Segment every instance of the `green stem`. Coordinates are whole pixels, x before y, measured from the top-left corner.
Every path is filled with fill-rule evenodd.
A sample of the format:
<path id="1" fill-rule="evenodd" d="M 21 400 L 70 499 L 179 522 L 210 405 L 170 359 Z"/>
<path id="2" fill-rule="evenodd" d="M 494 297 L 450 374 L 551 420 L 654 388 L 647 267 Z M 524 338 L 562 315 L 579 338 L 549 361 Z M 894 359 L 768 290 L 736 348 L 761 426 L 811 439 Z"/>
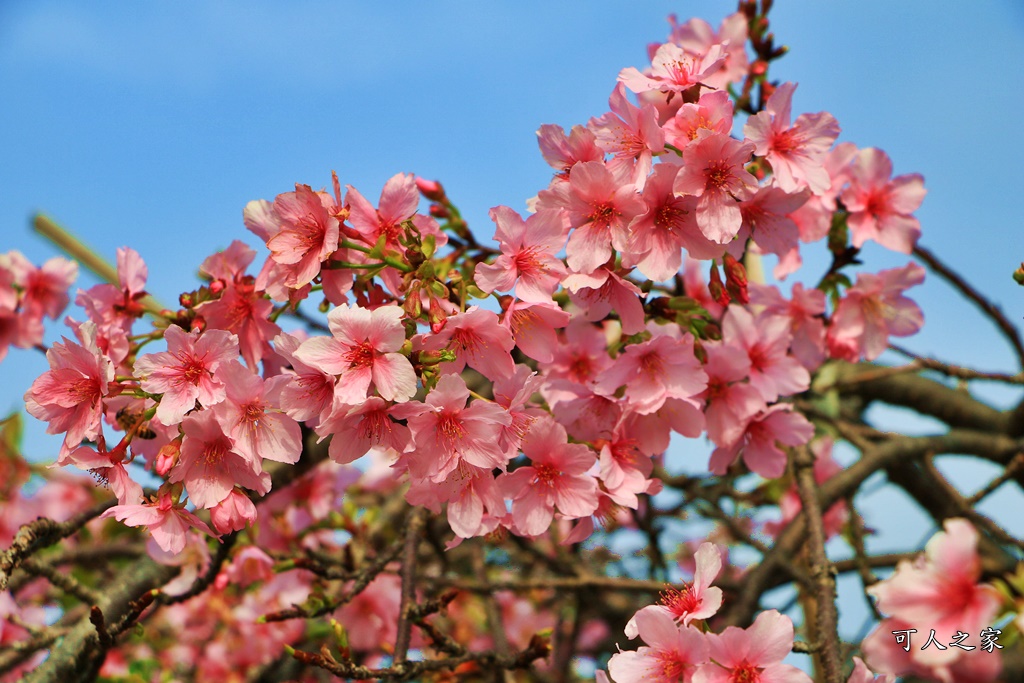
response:
<path id="1" fill-rule="evenodd" d="M 350 249 L 353 250 L 368 254 L 371 252 L 371 248 L 360 245 L 357 244 L 348 240 L 343 239 L 340 244 L 340 248 Z"/>

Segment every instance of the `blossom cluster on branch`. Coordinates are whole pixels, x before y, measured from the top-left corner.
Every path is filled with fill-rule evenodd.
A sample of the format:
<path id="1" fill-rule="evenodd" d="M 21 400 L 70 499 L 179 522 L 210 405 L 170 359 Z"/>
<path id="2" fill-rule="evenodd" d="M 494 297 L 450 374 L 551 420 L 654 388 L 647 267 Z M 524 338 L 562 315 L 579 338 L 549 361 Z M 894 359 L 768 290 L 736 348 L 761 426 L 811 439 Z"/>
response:
<path id="1" fill-rule="evenodd" d="M 376 204 L 335 176 L 329 191 L 305 185 L 244 207 L 244 224 L 270 251 L 257 269 L 257 252 L 239 241 L 202 261 L 203 286 L 181 294 L 177 311 L 144 306 L 147 266 L 132 248 L 117 251 L 117 281 L 78 291 L 69 335 L 46 350 L 49 367 L 25 393 L 26 410 L 63 439 L 55 463 L 88 471 L 117 498 L 80 519 L 95 540 L 67 540 L 64 554 L 98 555 L 62 582 L 58 575 L 75 557 L 34 553 L 68 535 L 32 526 L 38 514 L 62 524 L 100 497 L 59 472 L 33 497 L 20 491 L 29 474 L 10 445 L 5 486 L 0 642 L 19 644 L 0 669 L 19 673 L 62 664 L 60 650 L 36 654 L 56 642 L 73 643 L 74 606 L 63 604 L 64 621 L 51 626 L 41 612 L 57 587 L 90 607 L 92 672 L 116 680 L 317 680 L 326 671 L 345 678 L 424 679 L 503 669 L 565 681 L 585 660 L 618 683 L 637 681 L 808 681 L 808 674 L 782 660 L 796 648 L 791 618 L 760 607 L 762 592 L 785 581 L 798 584 L 804 642 L 822 680 L 873 681 L 869 669 L 949 681 L 995 680 L 1003 665 L 999 652 L 951 647 L 906 651 L 888 632 L 931 629 L 942 642 L 1008 622 L 1021 600 L 1013 582 L 982 574 L 981 533 L 990 545 L 1010 543 L 972 515 L 972 503 L 935 514 L 947 524 L 920 561 L 903 560 L 885 582 L 872 576 L 853 495 L 870 473 L 901 464 L 883 449 L 902 445 L 869 427 L 848 395 L 887 377 L 864 365 L 924 324 L 920 308 L 904 293 L 925 279 L 918 264 L 850 277 L 867 240 L 906 255 L 916 251 L 924 180 L 917 174 L 896 176 L 885 152 L 839 141 L 840 125 L 829 112 L 792 114 L 796 85 L 768 80 L 769 64 L 783 54 L 767 31 L 769 2 L 745 2 L 716 30 L 701 20 L 673 24 L 668 41 L 651 47 L 649 67 L 622 69 L 605 113 L 569 130 L 547 124 L 537 131 L 542 156 L 555 172 L 522 212 L 503 205 L 490 210 L 495 246 L 478 241 L 441 184 L 400 172 L 387 181 Z M 719 525 L 714 544 L 692 534 L 693 581 L 652 600 L 585 607 L 585 591 L 615 590 L 591 570 L 618 529 L 633 528 L 651 539 L 651 565 L 669 577 L 658 542 L 664 519 L 686 520 L 686 506 L 668 510 L 653 496 L 670 488 Z M 58 258 L 37 269 L 14 251 L 0 259 L 0 349 L 42 345 L 42 316 L 59 317 L 77 266 Z M 866 589 L 888 617 L 864 642 L 854 666 L 838 635 L 827 540 L 842 535 L 852 545 Z M 826 248 L 833 265 L 816 280 L 787 289 L 754 280 L 762 256 L 774 254 L 779 281 L 797 273 L 808 248 Z M 116 616 L 96 600 L 102 583 L 129 572 L 140 557 L 157 567 Z M 666 453 L 674 434 L 712 442 L 704 477 L 675 476 Z M 728 566 L 717 588 L 725 545 L 746 544 L 763 555 L 757 566 Z M 1006 441 L 976 447 L 1009 468 L 1021 435 L 1007 433 Z M 862 458 L 846 470 L 830 456 L 836 438 L 853 443 Z M 620 630 L 645 645 L 608 656 Z M 782 511 L 770 524 L 743 511 L 769 507 Z M 148 641 L 121 635 L 136 619 L 144 622 Z M 657 593 L 648 583 L 623 577 L 622 590 Z M 133 534 L 107 520 L 146 531 L 144 551 Z"/>

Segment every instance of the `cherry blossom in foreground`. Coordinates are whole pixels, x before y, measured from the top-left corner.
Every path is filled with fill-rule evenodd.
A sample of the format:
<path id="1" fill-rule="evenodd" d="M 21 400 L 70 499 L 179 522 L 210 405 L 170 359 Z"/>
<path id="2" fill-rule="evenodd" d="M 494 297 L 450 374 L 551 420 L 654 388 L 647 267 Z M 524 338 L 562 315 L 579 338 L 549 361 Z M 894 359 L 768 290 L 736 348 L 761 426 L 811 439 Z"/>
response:
<path id="1" fill-rule="evenodd" d="M 173 324 L 165 331 L 168 351 L 144 355 L 137 359 L 135 365 L 135 376 L 139 378 L 141 386 L 145 391 L 162 395 L 155 416 L 165 425 L 179 424 L 186 414 L 195 408 L 197 401 L 205 408 L 214 406 L 225 398 L 224 382 L 216 374 L 221 365 L 235 359 L 239 354 L 237 336 L 223 330 L 211 330 L 205 333 L 186 331 Z"/>
<path id="2" fill-rule="evenodd" d="M 405 330 L 401 322 L 403 310 L 396 306 L 384 306 L 370 310 L 357 306 L 342 305 L 333 309 L 327 316 L 333 337 L 314 337 L 303 342 L 295 352 L 296 358 L 305 364 L 338 377 L 335 394 L 342 402 L 356 405 L 366 400 L 371 386 L 386 400 L 408 401 L 416 391 L 416 376 L 408 359 L 398 352 L 405 342 Z"/>

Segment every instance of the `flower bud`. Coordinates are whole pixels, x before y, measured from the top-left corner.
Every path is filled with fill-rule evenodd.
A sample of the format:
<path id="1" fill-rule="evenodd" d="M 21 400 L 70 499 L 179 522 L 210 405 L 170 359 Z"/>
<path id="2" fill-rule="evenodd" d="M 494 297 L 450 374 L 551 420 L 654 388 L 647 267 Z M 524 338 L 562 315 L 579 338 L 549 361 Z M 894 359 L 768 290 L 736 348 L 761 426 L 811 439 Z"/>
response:
<path id="1" fill-rule="evenodd" d="M 178 461 L 182 442 L 180 438 L 174 440 L 163 446 L 159 450 L 155 460 L 154 467 L 156 474 L 162 477 L 166 476 L 173 467 Z"/>
<path id="2" fill-rule="evenodd" d="M 718 303 L 723 306 L 727 306 L 730 300 L 730 298 L 723 285 L 717 264 L 712 264 L 708 287 L 709 292 L 712 298 Z"/>
<path id="3" fill-rule="evenodd" d="M 445 197 L 445 192 L 440 182 L 417 177 L 415 182 L 420 193 L 429 200 L 437 202 L 443 201 Z"/>
<path id="4" fill-rule="evenodd" d="M 749 303 L 748 287 L 748 283 L 746 271 L 743 265 L 730 254 L 726 253 L 723 260 L 724 260 L 726 275 L 726 290 L 731 298 L 743 304 Z"/>

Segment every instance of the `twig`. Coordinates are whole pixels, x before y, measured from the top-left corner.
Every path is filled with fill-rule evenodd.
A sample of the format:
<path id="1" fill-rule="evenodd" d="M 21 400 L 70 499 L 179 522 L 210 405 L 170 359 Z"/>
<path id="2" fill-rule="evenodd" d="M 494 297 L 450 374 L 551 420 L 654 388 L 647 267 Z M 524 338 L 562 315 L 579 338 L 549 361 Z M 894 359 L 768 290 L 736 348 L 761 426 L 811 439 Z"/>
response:
<path id="1" fill-rule="evenodd" d="M 1024 550 L 1024 541 L 1013 536 L 1007 532 L 999 525 L 973 508 L 954 486 L 939 472 L 931 458 L 926 458 L 921 464 L 926 473 L 932 478 L 945 494 L 959 509 L 960 514 L 966 517 L 977 526 L 985 530 L 995 539 L 1005 544 Z"/>
<path id="2" fill-rule="evenodd" d="M 22 526 L 18 531 L 11 546 L 0 555 L 0 590 L 6 589 L 12 573 L 28 557 L 38 550 L 74 534 L 90 521 L 117 503 L 116 500 L 108 500 L 72 517 L 66 521 L 61 523 L 42 517 Z"/>
<path id="3" fill-rule="evenodd" d="M 217 551 L 203 575 L 196 578 L 192 585 L 183 593 L 175 595 L 161 593 L 157 599 L 161 604 L 168 605 L 184 602 L 206 591 L 214 582 L 236 541 L 239 533 L 235 531 L 227 535 L 218 546 Z"/>
<path id="4" fill-rule="evenodd" d="M 878 582 L 878 578 L 872 573 L 868 560 L 865 544 L 865 530 L 862 519 L 857 513 L 854 507 L 853 496 L 847 498 L 847 504 L 850 516 L 848 521 L 852 546 L 854 550 L 858 574 L 861 580 L 863 590 L 862 594 L 869 609 L 878 621 L 882 621 L 883 617 L 866 589 L 873 584 Z"/>
<path id="5" fill-rule="evenodd" d="M 658 594 L 674 586 L 670 583 L 649 580 L 599 576 L 583 576 L 579 577 L 547 577 L 517 580 L 494 581 L 450 578 L 446 577 L 422 577 L 427 581 L 475 593 L 486 594 L 502 591 L 523 592 L 537 590 L 558 590 L 581 591 L 599 589 L 625 592 Z M 687 584 L 677 584 L 675 588 L 684 589 Z"/>
<path id="6" fill-rule="evenodd" d="M 322 668 L 341 677 L 359 680 L 378 679 L 393 681 L 406 681 L 420 678 L 424 674 L 454 669 L 463 664 L 474 662 L 486 670 L 494 668 L 512 670 L 529 668 L 533 662 L 548 655 L 551 648 L 546 639 L 535 634 L 527 648 L 511 655 L 502 655 L 493 651 L 474 652 L 442 659 L 411 662 L 407 661 L 382 669 L 375 669 L 356 664 L 347 659 L 339 661 L 324 647 L 319 654 L 295 650 L 291 650 L 292 656 L 304 663 Z"/>
<path id="7" fill-rule="evenodd" d="M 43 562 L 27 557 L 21 564 L 21 569 L 27 573 L 47 579 L 52 585 L 77 598 L 87 604 L 95 604 L 98 600 L 98 594 L 90 588 L 81 584 L 69 573 L 61 572 L 48 562 Z"/>
<path id="8" fill-rule="evenodd" d="M 990 481 L 987 485 L 965 500 L 965 504 L 973 508 L 984 499 L 1008 481 L 1016 477 L 1024 467 L 1024 451 L 1021 451 L 1009 462 L 1004 471 L 997 477 Z"/>
<path id="9" fill-rule="evenodd" d="M 404 547 L 404 543 L 395 543 L 392 547 L 380 555 L 356 576 L 352 588 L 337 600 L 327 600 L 310 608 L 297 606 L 265 615 L 259 619 L 263 622 L 283 621 L 298 618 L 306 618 L 322 616 L 348 603 L 366 588 L 376 577 L 382 573 L 388 564 L 398 557 Z"/>
<path id="10" fill-rule="evenodd" d="M 973 303 L 996 324 L 1013 348 L 1017 356 L 1020 368 L 1024 369 L 1024 347 L 1019 332 L 1009 320 L 1005 317 L 1000 308 L 988 300 L 977 290 L 948 266 L 940 261 L 932 252 L 921 246 L 916 246 L 913 251 L 914 255 L 924 261 L 928 266 L 951 284 Z"/>
<path id="11" fill-rule="evenodd" d="M 1024 384 L 1024 372 L 1011 375 L 1006 373 L 986 372 L 977 371 L 972 369 L 940 361 L 936 359 L 921 356 L 899 345 L 890 343 L 888 348 L 913 360 L 916 365 L 922 368 L 935 371 L 950 377 L 966 380 L 984 380 L 1001 382 L 1011 384 Z"/>

